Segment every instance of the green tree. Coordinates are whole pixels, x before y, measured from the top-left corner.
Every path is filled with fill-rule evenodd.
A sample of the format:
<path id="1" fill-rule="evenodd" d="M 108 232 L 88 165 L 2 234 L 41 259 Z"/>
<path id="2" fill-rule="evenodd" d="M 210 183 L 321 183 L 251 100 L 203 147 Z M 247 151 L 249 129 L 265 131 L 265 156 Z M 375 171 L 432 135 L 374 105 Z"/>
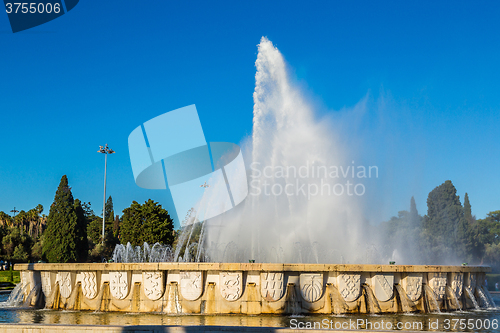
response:
<path id="1" fill-rule="evenodd" d="M 464 216 L 468 223 L 469 222 L 471 225 L 473 222 L 473 220 L 471 206 L 469 199 L 468 193 L 465 193 L 464 200 Z"/>
<path id="2" fill-rule="evenodd" d="M 22 232 L 21 227 L 10 227 L 5 236 L 2 240 L 2 244 L 6 255 L 6 259 L 21 261 L 27 261 L 30 254 L 32 243 L 31 237 L 27 234 Z"/>
<path id="3" fill-rule="evenodd" d="M 115 218 L 113 225 L 113 233 L 114 237 L 118 239 L 119 238 L 120 230 L 120 225 L 121 221 L 118 215 L 116 215 Z"/>
<path id="4" fill-rule="evenodd" d="M 113 201 L 111 196 L 109 196 L 106 202 L 105 207 L 105 219 L 107 224 L 109 220 L 110 223 L 112 223 L 114 219 L 114 212 Z"/>
<path id="5" fill-rule="evenodd" d="M 111 196 L 109 196 L 106 202 L 105 207 L 105 239 L 108 243 L 109 246 L 113 245 L 117 243 L 114 239 L 113 231 L 114 219 L 113 201 Z M 89 213 L 88 222 L 88 226 L 87 231 L 89 238 L 93 244 L 98 244 L 102 242 L 102 217 L 97 216 L 92 212 L 91 216 Z"/>
<path id="6" fill-rule="evenodd" d="M 98 244 L 102 242 L 102 218 L 101 218 L 97 216 L 93 216 L 89 221 L 87 227 L 87 235 L 89 240 L 91 241 L 92 245 L 94 245 Z"/>
<path id="7" fill-rule="evenodd" d="M 475 255 L 481 259 L 481 264 L 490 264 L 495 270 L 500 271 L 500 210 L 488 212 L 486 219 L 478 219 L 476 225 L 477 225 L 478 243 L 484 247 L 479 248 L 480 251 Z"/>
<path id="8" fill-rule="evenodd" d="M 450 259 L 453 260 L 457 258 L 456 253 L 463 246 L 459 244 L 458 232 L 461 219 L 464 219 L 464 212 L 459 198 L 456 194 L 456 189 L 449 179 L 429 193 L 427 201 L 428 211 L 425 217 L 423 226 L 426 232 L 424 233 L 427 238 L 426 243 L 430 246 L 429 250 L 431 255 L 430 258 L 434 263 L 448 263 Z"/>
<path id="9" fill-rule="evenodd" d="M 114 235 L 114 210 L 112 197 L 109 196 L 105 204 L 105 208 L 104 212 L 105 216 L 105 224 L 104 243 L 102 239 L 102 226 L 103 218 L 96 217 L 90 222 L 88 230 L 91 237 L 90 237 L 94 246 L 91 250 L 90 255 L 94 261 L 102 260 L 104 258 L 110 258 L 119 239 Z"/>
<path id="10" fill-rule="evenodd" d="M 2 226 L 9 227 L 13 225 L 13 218 L 9 215 L 6 213 L 2 211 L 0 211 L 0 225 Z"/>
<path id="11" fill-rule="evenodd" d="M 43 260 L 47 259 L 43 257 L 43 249 L 44 237 L 43 233 L 33 245 L 31 249 L 31 256 L 34 261 Z"/>
<path id="12" fill-rule="evenodd" d="M 141 245 L 145 242 L 149 244 L 153 244 L 157 242 L 164 244 L 172 244 L 173 240 L 173 222 L 168 213 L 162 206 L 150 199 L 141 205 L 134 200 L 130 207 L 126 208 L 123 212 L 122 221 L 120 229 L 120 240 L 123 245 L 129 242 L 134 246 Z"/>
<path id="13" fill-rule="evenodd" d="M 122 220 L 123 220 L 120 232 L 120 240 L 122 244 L 126 244 L 129 242 L 133 245 L 143 245 L 142 234 L 143 217 L 142 214 L 141 206 L 137 201 L 133 201 L 130 207 L 123 210 Z"/>
<path id="14" fill-rule="evenodd" d="M 88 244 L 87 242 L 85 212 L 79 200 L 74 200 L 66 175 L 61 178 L 60 183 L 55 195 L 54 201 L 50 208 L 45 235 L 45 240 L 43 246 L 43 253 L 49 262 L 80 262 L 85 261 L 88 251 Z"/>

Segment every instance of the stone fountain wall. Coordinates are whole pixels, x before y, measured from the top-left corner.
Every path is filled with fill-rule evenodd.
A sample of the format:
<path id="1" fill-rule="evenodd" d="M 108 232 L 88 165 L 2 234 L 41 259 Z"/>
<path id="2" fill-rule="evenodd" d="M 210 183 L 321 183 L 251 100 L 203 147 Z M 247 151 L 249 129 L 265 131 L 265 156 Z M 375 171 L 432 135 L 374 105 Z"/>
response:
<path id="1" fill-rule="evenodd" d="M 205 263 L 96 263 L 92 264 L 16 264 L 15 269 L 20 271 L 26 297 L 33 295 L 29 301 L 30 305 L 54 309 L 138 312 L 159 312 L 171 314 L 227 314 L 234 313 L 238 314 L 363 313 L 429 312 L 470 308 L 474 306 L 467 294 L 477 295 L 479 289 L 483 290 L 485 275 L 491 268 L 479 266 L 344 265 L 312 264 Z M 471 291 L 465 294 L 465 287 Z"/>

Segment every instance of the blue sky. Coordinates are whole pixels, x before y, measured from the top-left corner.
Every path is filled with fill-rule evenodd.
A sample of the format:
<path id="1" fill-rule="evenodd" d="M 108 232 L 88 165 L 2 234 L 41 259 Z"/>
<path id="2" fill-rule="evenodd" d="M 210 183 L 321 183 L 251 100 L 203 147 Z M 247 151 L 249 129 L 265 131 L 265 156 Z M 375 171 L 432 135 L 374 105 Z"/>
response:
<path id="1" fill-rule="evenodd" d="M 41 203 L 47 214 L 61 176 L 67 174 L 75 197 L 90 202 L 96 212 L 102 210 L 103 156 L 97 153 L 98 146 L 107 143 L 117 152 L 108 159 L 108 194 L 113 196 L 116 211 L 120 212 L 134 200 L 142 202 L 150 198 L 164 203 L 164 192 L 140 189 L 135 185 L 128 155 L 127 139 L 130 132 L 140 124 L 162 113 L 196 103 L 207 141 L 239 142 L 251 133 L 256 46 L 262 36 L 267 36 L 285 56 L 294 78 L 317 107 L 319 117 L 365 102 L 368 106 L 360 131 L 362 150 L 370 153 L 363 162 L 379 165 L 381 172 L 383 206 L 373 216 L 386 219 L 409 206 L 410 197 L 414 194 L 420 213 L 425 214 L 427 193 L 447 179 L 453 180 L 461 198 L 468 191 L 474 214 L 483 219 L 488 211 L 500 209 L 499 147 L 500 101 L 500 33 L 500 5 L 495 2 L 375 2 L 335 1 L 313 2 L 276 1 L 219 2 L 122 1 L 82 1 L 68 14 L 36 28 L 12 34 L 6 14 L 0 16 L 0 79 L 1 148 L 0 173 L 0 210 L 7 212 L 14 208 L 27 210 Z"/>

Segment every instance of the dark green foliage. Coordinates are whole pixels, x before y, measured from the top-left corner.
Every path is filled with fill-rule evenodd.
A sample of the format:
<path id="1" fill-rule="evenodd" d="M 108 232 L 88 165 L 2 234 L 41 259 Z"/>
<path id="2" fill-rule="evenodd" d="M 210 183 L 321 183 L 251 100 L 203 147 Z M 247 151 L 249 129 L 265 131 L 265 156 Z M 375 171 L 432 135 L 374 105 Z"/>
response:
<path id="1" fill-rule="evenodd" d="M 414 197 L 412 195 L 410 202 L 410 206 L 409 219 L 410 225 L 412 228 L 416 228 L 420 229 L 421 227 L 423 218 L 419 214 L 416 205 Z"/>
<path id="2" fill-rule="evenodd" d="M 77 218 L 76 230 L 74 230 L 76 235 L 76 239 L 75 240 L 76 244 L 76 248 L 78 252 L 83 252 L 83 254 L 79 254 L 78 259 L 79 262 L 85 261 L 87 256 L 88 249 L 87 230 L 87 221 L 85 216 L 85 212 L 83 208 L 79 199 L 76 199 L 74 203 L 74 207 Z"/>
<path id="3" fill-rule="evenodd" d="M 0 211 L 0 225 L 4 227 L 7 226 L 12 226 L 13 224 L 13 218 L 9 215 L 6 213 L 2 211 Z"/>
<path id="4" fill-rule="evenodd" d="M 45 240 L 43 246 L 43 253 L 49 262 L 84 262 L 88 252 L 86 220 L 85 219 L 85 212 L 79 200 L 74 200 L 65 174 L 62 178 L 56 193 L 54 201 L 50 208 L 49 215 L 47 221 L 47 228 L 45 232 Z"/>
<path id="5" fill-rule="evenodd" d="M 20 262 L 27 262 L 30 256 L 31 252 L 32 240 L 30 236 L 22 231 L 19 227 L 11 227 L 3 238 L 2 241 L 3 248 L 5 252 L 6 259 L 12 260 Z"/>
<path id="6" fill-rule="evenodd" d="M 114 237 L 118 239 L 119 238 L 120 230 L 120 225 L 121 221 L 118 215 L 116 215 L 115 218 L 113 225 L 113 233 Z"/>
<path id="7" fill-rule="evenodd" d="M 150 199 L 141 205 L 134 200 L 132 205 L 123 211 L 122 221 L 120 229 L 120 240 L 123 245 L 129 242 L 135 246 L 142 245 L 145 241 L 149 244 L 153 244 L 157 242 L 164 244 L 172 244 L 173 240 L 173 222 L 168 213 L 162 206 Z"/>
<path id="8" fill-rule="evenodd" d="M 102 242 L 102 224 L 103 220 L 102 217 L 97 216 L 93 214 L 89 217 L 88 222 L 87 233 L 89 238 L 93 244 L 97 244 Z M 114 219 L 114 215 L 112 198 L 113 197 L 109 196 L 106 202 L 105 207 L 105 238 L 108 242 L 116 244 L 117 242 L 114 241 L 115 238 L 113 232 Z"/>
<path id="9" fill-rule="evenodd" d="M 112 197 L 109 196 L 105 204 L 105 235 L 104 244 L 102 238 L 102 224 L 103 220 L 102 217 L 97 216 L 92 212 L 88 219 L 87 233 L 90 246 L 90 260 L 100 262 L 104 258 L 110 258 L 116 244 L 118 244 L 118 239 L 114 233 L 114 211 Z"/>
<path id="10" fill-rule="evenodd" d="M 123 212 L 122 219 L 123 219 L 121 227 L 120 240 L 122 244 L 127 244 L 128 241 L 133 245 L 142 245 L 142 232 L 143 218 L 142 213 L 141 206 L 137 201 L 133 201 L 130 207 L 126 208 Z"/>
<path id="11" fill-rule="evenodd" d="M 87 226 L 87 235 L 90 242 L 95 245 L 96 244 L 100 243 L 102 240 L 102 233 L 101 235 L 102 229 L 102 218 L 101 218 L 97 216 L 93 216 L 89 221 L 89 222 Z"/>
<path id="12" fill-rule="evenodd" d="M 436 264 L 446 262 L 451 258 L 456 257 L 456 252 L 459 247 L 458 227 L 462 218 L 464 220 L 463 208 L 456 193 L 456 189 L 450 180 L 448 180 L 430 192 L 427 199 L 428 213 L 425 217 L 423 226 L 425 230 L 424 234 L 426 238 L 427 245 L 429 246 L 430 256 L 429 260 Z"/>
<path id="13" fill-rule="evenodd" d="M 473 222 L 472 212 L 470 203 L 468 193 L 465 193 L 464 200 L 464 216 L 467 221 L 467 222 L 472 224 Z"/>
<path id="14" fill-rule="evenodd" d="M 106 221 L 114 219 L 114 210 L 112 198 L 113 197 L 109 196 L 106 202 L 105 207 L 105 211 Z"/>
<path id="15" fill-rule="evenodd" d="M 44 235 L 41 235 L 38 239 L 34 244 L 31 249 L 31 257 L 34 262 L 41 260 L 45 261 L 46 259 L 43 255 L 43 245 L 45 237 Z"/>
<path id="16" fill-rule="evenodd" d="M 500 271 L 500 210 L 489 212 L 485 219 L 480 219 L 476 222 L 477 226 L 478 243 L 484 246 L 479 250 L 483 250 L 479 254 L 482 259 L 481 264 L 488 264 L 498 271 Z"/>
<path id="17" fill-rule="evenodd" d="M 415 201 L 414 197 L 412 195 L 410 202 L 410 214 L 413 216 L 418 216 L 418 212 Z"/>

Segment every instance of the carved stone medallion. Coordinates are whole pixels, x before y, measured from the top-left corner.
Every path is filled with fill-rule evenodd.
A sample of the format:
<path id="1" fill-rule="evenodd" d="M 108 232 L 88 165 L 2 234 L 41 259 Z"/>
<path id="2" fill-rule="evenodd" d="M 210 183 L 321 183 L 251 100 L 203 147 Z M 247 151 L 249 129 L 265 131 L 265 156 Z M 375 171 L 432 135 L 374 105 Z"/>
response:
<path id="1" fill-rule="evenodd" d="M 51 272 L 47 271 L 43 271 L 40 273 L 41 275 L 42 291 L 45 297 L 48 298 L 52 291 L 52 289 Z"/>
<path id="2" fill-rule="evenodd" d="M 109 272 L 110 282 L 110 291 L 113 297 L 117 299 L 124 299 L 128 295 L 129 289 L 129 280 L 127 272 L 121 272 L 115 271 L 113 272 Z"/>
<path id="3" fill-rule="evenodd" d="M 97 274 L 93 271 L 89 272 L 82 272 L 82 291 L 84 296 L 88 299 L 92 299 L 96 297 L 98 292 Z"/>
<path id="4" fill-rule="evenodd" d="M 451 273 L 451 287 L 457 298 L 459 298 L 462 296 L 463 292 L 463 273 Z"/>
<path id="5" fill-rule="evenodd" d="M 446 292 L 447 274 L 445 273 L 428 273 L 428 278 L 430 287 L 431 287 L 436 295 L 438 300 L 440 301 L 444 299 L 445 293 Z"/>
<path id="6" fill-rule="evenodd" d="M 60 293 L 63 298 L 67 298 L 71 295 L 72 289 L 73 280 L 72 277 L 74 275 L 69 272 L 58 272 L 58 276 L 57 278 L 59 285 L 60 289 Z"/>
<path id="7" fill-rule="evenodd" d="M 220 288 L 221 294 L 226 300 L 230 301 L 234 301 L 241 297 L 242 291 L 242 272 L 221 272 L 219 278 L 220 276 Z"/>
<path id="8" fill-rule="evenodd" d="M 361 291 L 361 286 L 360 282 L 361 274 L 340 274 L 337 279 L 338 289 L 344 300 L 348 302 L 352 302 L 358 299 L 360 295 Z"/>
<path id="9" fill-rule="evenodd" d="M 261 294 L 264 299 L 268 301 L 276 301 L 280 299 L 283 295 L 284 289 L 284 274 L 281 272 L 266 272 L 261 274 Z"/>
<path id="10" fill-rule="evenodd" d="M 163 294 L 164 290 L 164 275 L 163 271 L 144 271 L 142 278 L 143 286 L 145 295 L 151 300 L 156 300 L 160 298 Z"/>
<path id="11" fill-rule="evenodd" d="M 304 273 L 300 275 L 300 288 L 301 294 L 303 299 L 311 303 L 317 301 L 321 298 L 323 290 L 323 273 Z"/>
<path id="12" fill-rule="evenodd" d="M 375 296 L 378 301 L 384 302 L 389 300 L 393 296 L 394 276 L 391 274 L 387 274 L 381 273 L 379 274 L 375 274 L 372 278 L 372 284 L 374 291 Z"/>
<path id="13" fill-rule="evenodd" d="M 402 286 L 406 293 L 408 297 L 411 301 L 417 301 L 420 297 L 422 294 L 422 289 L 423 275 L 420 273 L 408 273 L 406 277 L 402 280 Z"/>
<path id="14" fill-rule="evenodd" d="M 185 272 L 180 272 L 181 279 L 180 284 L 181 293 L 182 297 L 188 300 L 192 301 L 197 299 L 201 296 L 203 288 L 203 276 L 201 271 L 187 271 Z"/>

